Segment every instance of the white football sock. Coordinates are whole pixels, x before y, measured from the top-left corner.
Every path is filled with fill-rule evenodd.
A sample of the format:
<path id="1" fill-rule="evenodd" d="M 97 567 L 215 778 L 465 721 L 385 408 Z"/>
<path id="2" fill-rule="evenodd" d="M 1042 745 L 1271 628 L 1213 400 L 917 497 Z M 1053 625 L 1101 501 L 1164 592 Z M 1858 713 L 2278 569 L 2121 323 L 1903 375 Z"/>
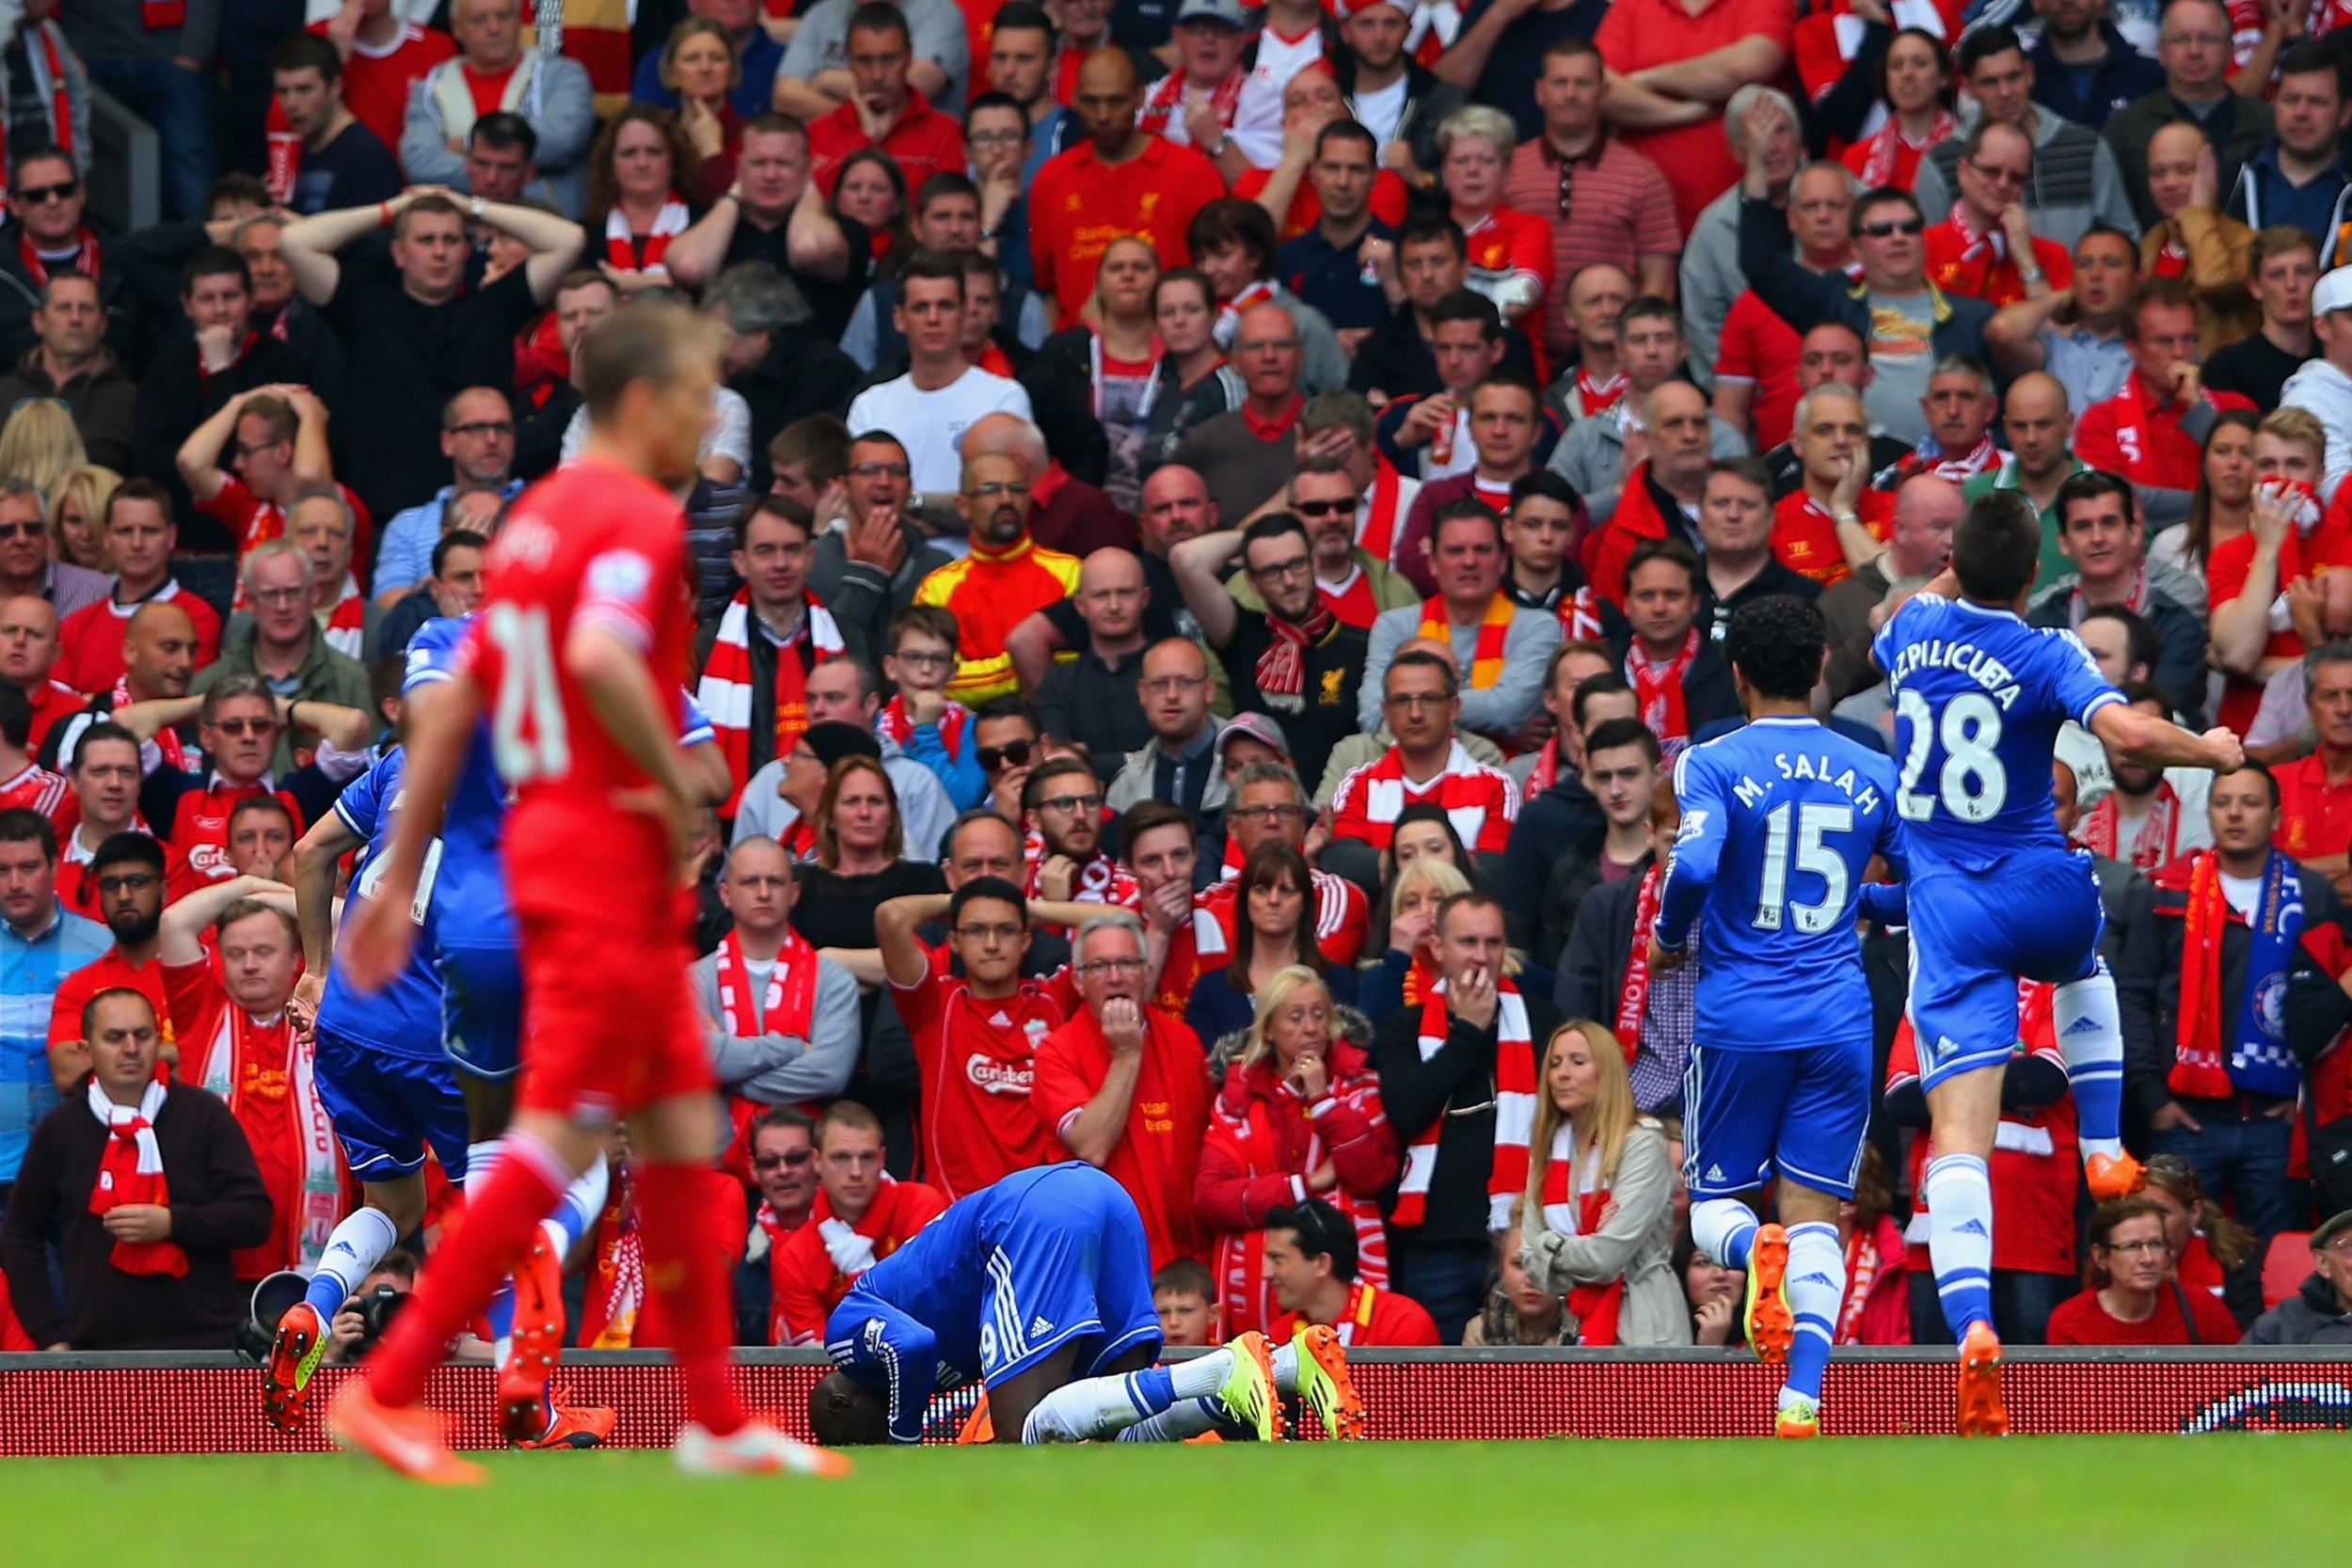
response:
<path id="1" fill-rule="evenodd" d="M 1295 1342 L 1284 1342 L 1273 1347 L 1271 1358 L 1278 1391 L 1286 1395 L 1295 1395 L 1298 1390 L 1299 1354 Z"/>
<path id="2" fill-rule="evenodd" d="M 1978 1156 L 1953 1153 L 1931 1160 L 1922 1187 L 1930 1211 L 1930 1252 L 1944 1313 L 1956 1340 L 1963 1338 L 1973 1322 L 1992 1320 L 1990 1285 L 1993 1212 L 1987 1163 Z"/>
<path id="3" fill-rule="evenodd" d="M 1168 1410 L 1119 1432 L 1116 1440 L 1122 1442 L 1181 1442 L 1214 1430 L 1222 1415 L 1222 1405 L 1214 1397 L 1181 1401 Z"/>
<path id="4" fill-rule="evenodd" d="M 314 1275 L 309 1297 L 329 1320 L 359 1287 L 384 1255 L 397 1245 L 398 1238 L 389 1217 L 382 1210 L 362 1206 L 340 1222 L 331 1233 Z M 331 1305 L 319 1305 L 330 1295 Z"/>
<path id="5" fill-rule="evenodd" d="M 1744 1203 L 1733 1198 L 1709 1198 L 1692 1203 L 1689 1217 L 1694 1246 L 1708 1259 L 1726 1269 L 1746 1270 L 1752 1242 L 1759 1227 L 1756 1215 Z"/>
<path id="6" fill-rule="evenodd" d="M 1233 1351 L 1221 1349 L 1202 1355 L 1169 1364 L 1166 1369 L 1169 1374 L 1175 1398 L 1181 1401 L 1217 1395 L 1232 1373 Z"/>
<path id="7" fill-rule="evenodd" d="M 2053 988 L 2054 1027 L 2076 1106 L 2080 1154 L 2085 1161 L 2101 1154 L 2112 1158 L 2123 1154 L 2120 1130 L 2123 1052 L 2115 986 L 2103 959 L 2092 975 Z"/>

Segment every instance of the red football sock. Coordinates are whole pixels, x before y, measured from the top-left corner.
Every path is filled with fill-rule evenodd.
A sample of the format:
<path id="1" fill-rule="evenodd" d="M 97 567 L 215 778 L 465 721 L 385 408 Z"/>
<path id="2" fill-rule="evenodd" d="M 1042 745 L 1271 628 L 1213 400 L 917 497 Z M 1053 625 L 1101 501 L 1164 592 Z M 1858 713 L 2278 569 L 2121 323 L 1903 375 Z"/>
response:
<path id="1" fill-rule="evenodd" d="M 693 1418 L 716 1436 L 739 1431 L 747 1418 L 734 1384 L 729 1348 L 732 1330 L 727 1253 L 718 1222 L 734 1208 L 739 1211 L 739 1187 L 720 1170 L 677 1164 L 648 1164 L 643 1168 L 639 1197 L 646 1282 L 660 1297 L 663 1322 Z"/>
<path id="2" fill-rule="evenodd" d="M 376 1398 L 388 1405 L 409 1405 L 421 1399 L 429 1371 L 443 1359 L 448 1342 L 478 1314 L 526 1250 L 541 1221 L 553 1212 L 570 1180 L 558 1155 L 539 1140 L 510 1132 L 502 1146 L 501 1159 L 482 1191 L 469 1195 L 461 1225 L 426 1264 L 409 1303 L 397 1317 L 367 1366 L 367 1379 Z"/>

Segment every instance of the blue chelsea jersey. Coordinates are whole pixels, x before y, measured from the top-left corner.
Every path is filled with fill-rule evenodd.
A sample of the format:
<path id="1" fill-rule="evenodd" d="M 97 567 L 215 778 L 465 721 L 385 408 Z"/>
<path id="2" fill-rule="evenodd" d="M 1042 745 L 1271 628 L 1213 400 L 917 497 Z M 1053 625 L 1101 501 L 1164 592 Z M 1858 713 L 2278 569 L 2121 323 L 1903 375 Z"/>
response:
<path id="1" fill-rule="evenodd" d="M 1694 921 L 1703 926 L 1693 1039 L 1708 1047 L 1792 1050 L 1871 1036 L 1871 1008 L 1859 954 L 1858 914 L 1886 915 L 1900 905 L 1900 891 L 1866 880 L 1873 854 L 1899 863 L 1893 768 L 1885 757 L 1806 718 L 1766 717 L 1683 752 L 1673 777 L 1682 820 L 1660 897 L 1656 932 L 1667 947 L 1682 947 Z"/>
<path id="2" fill-rule="evenodd" d="M 390 1053 L 418 1059 L 439 1060 L 442 1054 L 441 986 L 433 965 L 435 890 L 443 855 L 437 841 L 429 852 L 421 875 L 413 917 L 421 929 L 407 967 L 382 991 L 372 995 L 354 990 L 343 977 L 340 962 L 331 963 L 320 1006 L 320 1026 L 328 1032 Z M 345 927 L 359 905 L 372 896 L 398 820 L 405 751 L 395 748 L 342 790 L 332 808 L 349 828 L 367 841 L 355 866 L 345 911 Z"/>
<path id="3" fill-rule="evenodd" d="M 1911 599 L 1880 629 L 1873 653 L 1888 675 L 1895 699 L 1897 781 L 1896 806 L 1910 858 L 1923 865 L 1981 870 L 2021 849 L 2063 850 L 2068 847 L 2052 813 L 2055 736 L 2068 719 L 2087 725 L 2099 707 L 2124 701 L 2072 630 L 2029 627 L 2011 611 L 1922 593 Z"/>

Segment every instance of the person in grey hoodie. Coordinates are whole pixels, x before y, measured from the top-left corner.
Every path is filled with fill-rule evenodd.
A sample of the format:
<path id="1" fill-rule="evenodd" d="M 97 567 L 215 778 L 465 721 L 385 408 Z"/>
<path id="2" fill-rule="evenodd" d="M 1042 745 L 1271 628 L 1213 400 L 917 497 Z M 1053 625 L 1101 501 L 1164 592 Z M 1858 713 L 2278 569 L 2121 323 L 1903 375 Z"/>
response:
<path id="1" fill-rule="evenodd" d="M 2328 1218 L 2309 1238 L 2315 1271 L 2305 1279 L 2296 1293 L 2264 1313 L 2249 1328 L 2244 1343 L 2284 1346 L 2317 1345 L 2352 1345 L 2352 1209 Z"/>

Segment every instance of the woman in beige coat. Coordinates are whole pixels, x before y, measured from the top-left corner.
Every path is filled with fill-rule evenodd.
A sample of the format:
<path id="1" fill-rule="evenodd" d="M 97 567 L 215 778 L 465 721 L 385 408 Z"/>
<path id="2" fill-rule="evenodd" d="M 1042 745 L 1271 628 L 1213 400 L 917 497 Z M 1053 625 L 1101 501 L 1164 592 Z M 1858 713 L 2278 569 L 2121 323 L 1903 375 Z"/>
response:
<path id="1" fill-rule="evenodd" d="M 1595 1022 L 1575 1020 L 1557 1028 L 1544 1049 L 1530 1151 L 1518 1262 L 1533 1281 L 1567 1298 L 1569 1315 L 1577 1320 L 1577 1343 L 1589 1345 L 1688 1345 L 1692 1327 L 1680 1287 L 1670 1267 L 1675 1173 L 1661 1123 L 1634 1112 L 1623 1047 L 1609 1030 Z"/>

